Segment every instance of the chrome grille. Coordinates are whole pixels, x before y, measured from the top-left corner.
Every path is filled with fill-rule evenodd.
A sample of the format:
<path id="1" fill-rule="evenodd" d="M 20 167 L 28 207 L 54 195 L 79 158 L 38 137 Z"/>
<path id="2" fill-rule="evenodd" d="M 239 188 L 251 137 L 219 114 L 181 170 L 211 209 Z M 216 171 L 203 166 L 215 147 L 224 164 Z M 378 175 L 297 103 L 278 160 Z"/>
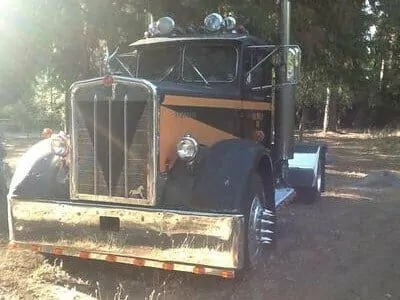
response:
<path id="1" fill-rule="evenodd" d="M 151 86 L 130 80 L 126 82 L 122 81 L 115 82 L 112 87 L 103 86 L 102 81 L 78 84 L 72 95 L 73 144 L 72 163 L 73 167 L 71 184 L 71 192 L 72 198 L 89 200 L 149 205 L 154 203 L 155 179 L 155 109 L 155 93 Z"/>

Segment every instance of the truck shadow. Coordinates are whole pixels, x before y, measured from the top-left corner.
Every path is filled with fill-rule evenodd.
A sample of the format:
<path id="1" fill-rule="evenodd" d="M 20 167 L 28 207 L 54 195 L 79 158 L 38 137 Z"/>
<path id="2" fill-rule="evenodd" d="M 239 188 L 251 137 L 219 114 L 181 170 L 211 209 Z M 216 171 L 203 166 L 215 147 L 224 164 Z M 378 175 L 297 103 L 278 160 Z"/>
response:
<path id="1" fill-rule="evenodd" d="M 181 272 L 173 272 L 150 268 L 143 268 L 99 261 L 86 261 L 67 257 L 63 259 L 63 269 L 75 278 L 79 278 L 88 283 L 77 286 L 77 290 L 90 295 L 96 296 L 102 299 L 113 299 L 120 292 L 121 299 L 139 299 L 186 299 L 186 295 L 193 299 L 229 299 L 234 291 L 234 286 L 246 279 L 236 279 L 232 280 L 211 276 L 201 276 L 193 274 Z M 57 258 L 51 256 L 47 256 L 50 262 Z"/>

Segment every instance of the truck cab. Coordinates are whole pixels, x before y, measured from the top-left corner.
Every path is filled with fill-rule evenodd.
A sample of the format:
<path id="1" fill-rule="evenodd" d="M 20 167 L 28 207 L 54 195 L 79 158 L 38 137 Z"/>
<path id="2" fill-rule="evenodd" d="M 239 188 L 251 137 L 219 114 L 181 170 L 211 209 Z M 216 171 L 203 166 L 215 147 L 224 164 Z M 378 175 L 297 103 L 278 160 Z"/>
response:
<path id="1" fill-rule="evenodd" d="M 250 34 L 231 17 L 224 18 L 214 13 L 205 18 L 203 27 L 197 31 L 180 29 L 170 17 L 162 18 L 150 26 L 144 38 L 131 44 L 132 51 L 122 54 L 114 53 L 105 60 L 104 74 L 100 77 L 77 82 L 71 86 L 67 120 L 69 132 L 54 134 L 32 146 L 23 156 L 12 180 L 8 197 L 9 211 L 10 242 L 14 247 L 34 249 L 42 252 L 86 258 L 231 278 L 237 273 L 256 265 L 262 256 L 262 250 L 275 242 L 276 210 L 281 204 L 292 199 L 298 190 L 309 199 L 316 200 L 323 189 L 324 167 L 324 146 L 298 146 L 292 154 L 290 150 L 294 100 L 288 98 L 286 88 L 296 83 L 299 70 L 300 52 L 298 46 L 268 44 Z"/>

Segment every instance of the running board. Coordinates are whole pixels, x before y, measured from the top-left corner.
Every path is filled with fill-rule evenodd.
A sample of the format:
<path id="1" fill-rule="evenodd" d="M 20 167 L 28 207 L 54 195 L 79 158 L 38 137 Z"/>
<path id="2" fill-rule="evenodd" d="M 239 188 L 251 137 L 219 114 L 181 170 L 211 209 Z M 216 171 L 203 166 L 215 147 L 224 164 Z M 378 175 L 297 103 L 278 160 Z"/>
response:
<path id="1" fill-rule="evenodd" d="M 296 194 L 294 189 L 290 188 L 277 188 L 279 189 L 275 189 L 275 206 L 277 207 L 281 205 L 285 202 L 289 202 L 294 199 L 294 198 Z"/>

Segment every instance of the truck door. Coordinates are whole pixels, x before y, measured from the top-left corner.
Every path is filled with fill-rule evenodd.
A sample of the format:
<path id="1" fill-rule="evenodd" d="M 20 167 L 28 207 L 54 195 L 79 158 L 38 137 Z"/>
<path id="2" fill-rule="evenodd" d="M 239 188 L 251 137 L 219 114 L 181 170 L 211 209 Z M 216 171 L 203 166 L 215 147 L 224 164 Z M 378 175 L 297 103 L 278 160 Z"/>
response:
<path id="1" fill-rule="evenodd" d="M 271 58 L 274 54 L 274 47 L 270 46 L 250 46 L 245 49 L 244 58 L 243 73 L 244 99 L 259 103 L 264 103 L 262 110 L 244 110 L 242 123 L 243 133 L 245 138 L 252 137 L 261 142 L 268 148 L 271 144 L 272 140 L 273 122 L 274 95 L 273 82 L 273 66 Z"/>

